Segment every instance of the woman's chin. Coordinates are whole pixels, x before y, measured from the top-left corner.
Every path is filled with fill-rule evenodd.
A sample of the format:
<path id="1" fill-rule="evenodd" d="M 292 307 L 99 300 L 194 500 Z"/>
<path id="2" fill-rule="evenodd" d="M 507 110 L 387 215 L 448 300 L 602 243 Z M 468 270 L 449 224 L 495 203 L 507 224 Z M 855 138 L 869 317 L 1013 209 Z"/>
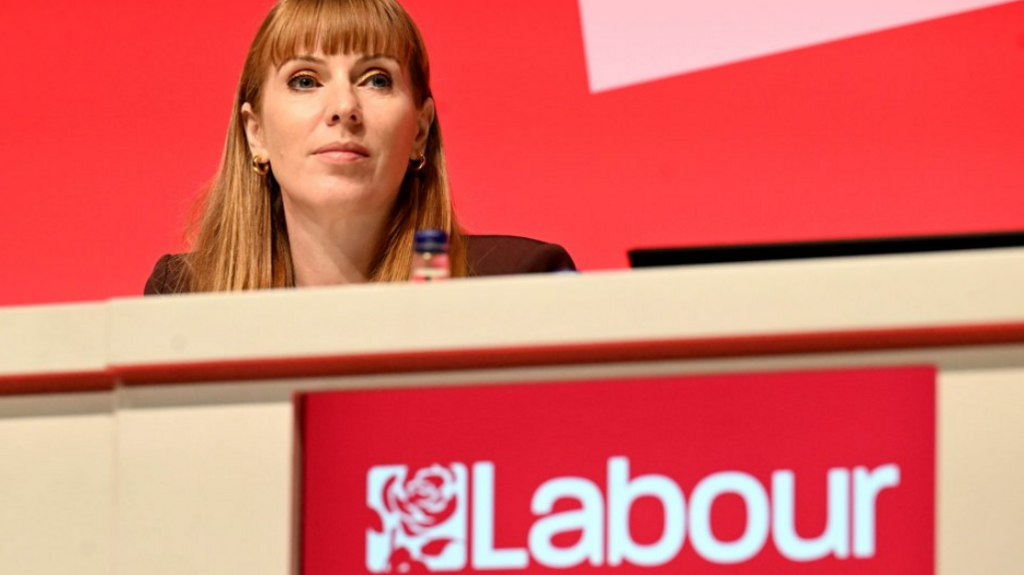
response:
<path id="1" fill-rule="evenodd" d="M 362 186 L 333 186 L 305 192 L 292 194 L 284 192 L 286 198 L 285 205 L 296 207 L 308 212 L 322 212 L 326 214 L 334 214 L 353 213 L 370 214 L 378 212 L 389 212 L 397 194 L 388 194 Z"/>

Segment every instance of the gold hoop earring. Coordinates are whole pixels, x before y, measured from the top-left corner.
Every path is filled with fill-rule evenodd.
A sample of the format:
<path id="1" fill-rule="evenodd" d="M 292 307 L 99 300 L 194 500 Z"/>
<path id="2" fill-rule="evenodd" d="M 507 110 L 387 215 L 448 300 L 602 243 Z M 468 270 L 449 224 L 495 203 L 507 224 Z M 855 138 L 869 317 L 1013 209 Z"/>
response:
<path id="1" fill-rule="evenodd" d="M 270 168 L 270 162 L 261 155 L 254 155 L 251 160 L 251 163 L 253 171 L 260 175 L 265 177 L 268 173 Z"/>
<path id="2" fill-rule="evenodd" d="M 421 171 L 426 165 L 426 161 L 425 154 L 421 154 L 418 160 L 410 160 L 410 169 L 415 172 Z"/>

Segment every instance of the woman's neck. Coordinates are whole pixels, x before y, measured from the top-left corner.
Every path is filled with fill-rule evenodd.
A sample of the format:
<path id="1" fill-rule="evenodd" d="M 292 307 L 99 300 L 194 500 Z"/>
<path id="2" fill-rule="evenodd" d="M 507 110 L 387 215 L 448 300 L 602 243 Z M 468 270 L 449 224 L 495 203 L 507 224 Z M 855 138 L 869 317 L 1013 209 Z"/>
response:
<path id="1" fill-rule="evenodd" d="M 322 213 L 286 209 L 286 219 L 296 287 L 324 286 L 367 282 L 373 265 L 378 256 L 387 219 L 384 215 L 354 215 L 347 217 L 323 217 Z"/>

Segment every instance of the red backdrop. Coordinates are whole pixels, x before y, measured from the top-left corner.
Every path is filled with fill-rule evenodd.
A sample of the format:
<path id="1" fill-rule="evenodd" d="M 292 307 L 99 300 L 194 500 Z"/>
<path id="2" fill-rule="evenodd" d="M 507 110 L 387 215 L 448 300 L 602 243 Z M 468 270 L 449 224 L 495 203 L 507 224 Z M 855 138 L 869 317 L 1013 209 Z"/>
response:
<path id="1" fill-rule="evenodd" d="M 629 247 L 1024 229 L 1024 2 L 1015 2 L 604 92 L 590 92 L 579 4 L 573 0 L 406 0 L 427 38 L 435 68 L 435 86 L 461 218 L 471 231 L 528 235 L 566 244 L 583 269 L 625 267 Z M 97 299 L 139 293 L 156 257 L 181 248 L 181 227 L 193 197 L 216 168 L 241 60 L 270 0 L 177 1 L 173 4 L 56 1 L 47 4 L 5 3 L 0 8 L 0 48 L 6 56 L 0 123 L 0 161 L 5 179 L 0 217 L 0 305 Z"/>

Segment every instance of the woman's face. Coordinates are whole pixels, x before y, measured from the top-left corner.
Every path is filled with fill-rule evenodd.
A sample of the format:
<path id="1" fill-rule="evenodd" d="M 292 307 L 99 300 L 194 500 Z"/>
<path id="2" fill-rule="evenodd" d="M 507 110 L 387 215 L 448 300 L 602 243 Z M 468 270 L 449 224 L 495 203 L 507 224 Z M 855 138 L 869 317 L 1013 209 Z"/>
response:
<path id="1" fill-rule="evenodd" d="M 309 210 L 379 215 L 391 210 L 410 161 L 419 158 L 424 149 L 434 115 L 433 102 L 428 98 L 421 107 L 417 105 L 406 72 L 398 62 L 390 57 L 356 54 L 326 56 L 320 53 L 295 56 L 270 73 L 263 84 L 261 110 L 253 110 L 249 103 L 243 105 L 242 112 L 251 153 L 269 159 L 274 176 L 282 188 L 286 210 Z"/>

